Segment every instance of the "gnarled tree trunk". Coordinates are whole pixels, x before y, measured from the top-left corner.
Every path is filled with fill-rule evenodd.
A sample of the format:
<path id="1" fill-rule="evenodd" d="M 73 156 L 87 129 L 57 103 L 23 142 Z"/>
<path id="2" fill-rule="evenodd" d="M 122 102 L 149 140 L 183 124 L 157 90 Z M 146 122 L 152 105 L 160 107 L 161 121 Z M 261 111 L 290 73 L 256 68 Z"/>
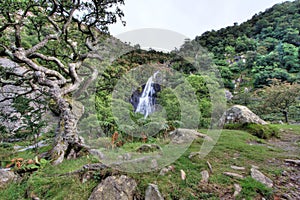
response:
<path id="1" fill-rule="evenodd" d="M 78 122 L 83 113 L 84 108 L 83 105 L 77 103 L 75 106 L 75 101 L 71 102 L 68 101 L 67 98 L 62 97 L 58 92 L 55 92 L 53 96 L 59 110 L 60 114 L 58 126 L 56 131 L 56 135 L 54 147 L 51 151 L 51 158 L 54 164 L 58 164 L 62 162 L 65 158 L 69 159 L 70 158 L 75 158 L 78 156 L 78 152 L 85 148 L 84 144 L 83 139 L 79 137 L 77 127 Z"/>

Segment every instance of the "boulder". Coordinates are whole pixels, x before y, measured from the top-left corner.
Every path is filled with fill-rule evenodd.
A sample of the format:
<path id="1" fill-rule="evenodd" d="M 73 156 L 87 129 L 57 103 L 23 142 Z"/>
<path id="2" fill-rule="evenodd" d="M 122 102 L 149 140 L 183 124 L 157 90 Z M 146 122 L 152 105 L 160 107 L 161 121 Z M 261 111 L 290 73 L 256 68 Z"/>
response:
<path id="1" fill-rule="evenodd" d="M 164 199 L 161 194 L 159 190 L 157 185 L 153 184 L 149 184 L 146 190 L 145 195 L 145 200 L 164 200 Z"/>
<path id="2" fill-rule="evenodd" d="M 199 137 L 202 138 L 204 138 L 211 141 L 212 139 L 206 135 L 198 132 L 197 131 L 192 129 L 187 129 L 179 128 L 169 133 L 170 139 L 171 137 L 171 142 L 174 144 L 184 144 L 192 142 L 195 139 Z"/>
<path id="3" fill-rule="evenodd" d="M 4 188 L 10 183 L 17 180 L 18 176 L 11 171 L 9 171 L 5 169 L 0 169 L 0 189 L 3 188 Z"/>
<path id="4" fill-rule="evenodd" d="M 257 169 L 255 168 L 251 168 L 251 177 L 259 182 L 263 183 L 265 185 L 270 188 L 274 187 L 273 186 L 273 181 L 269 178 L 267 177 Z"/>
<path id="5" fill-rule="evenodd" d="M 119 177 L 114 176 L 110 176 L 108 177 L 99 184 L 93 191 L 89 199 L 90 200 L 133 200 L 134 198 L 134 193 L 136 189 L 137 185 L 136 181 L 135 180 L 124 175 L 123 175 Z"/>
<path id="6" fill-rule="evenodd" d="M 221 118 L 219 122 L 219 124 L 220 126 L 224 124 L 239 124 L 252 123 L 266 125 L 264 124 L 268 124 L 258 116 L 251 111 L 250 109 L 245 106 L 239 105 L 234 105 L 225 112 Z"/>

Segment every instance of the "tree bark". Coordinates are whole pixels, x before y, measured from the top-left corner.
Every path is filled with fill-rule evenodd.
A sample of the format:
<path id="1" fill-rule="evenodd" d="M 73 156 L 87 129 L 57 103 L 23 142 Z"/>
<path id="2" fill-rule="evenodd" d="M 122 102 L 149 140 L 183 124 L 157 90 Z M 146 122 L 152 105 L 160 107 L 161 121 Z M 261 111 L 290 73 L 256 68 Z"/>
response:
<path id="1" fill-rule="evenodd" d="M 78 152 L 85 148 L 84 143 L 80 138 L 78 134 L 77 128 L 77 124 L 82 114 L 83 113 L 74 112 L 72 103 L 65 97 L 61 96 L 60 92 L 55 91 L 53 95 L 53 99 L 54 99 L 59 109 L 60 115 L 58 126 L 56 131 L 56 135 L 54 147 L 51 151 L 51 158 L 54 165 L 60 164 L 65 158 L 69 159 L 78 157 Z"/>

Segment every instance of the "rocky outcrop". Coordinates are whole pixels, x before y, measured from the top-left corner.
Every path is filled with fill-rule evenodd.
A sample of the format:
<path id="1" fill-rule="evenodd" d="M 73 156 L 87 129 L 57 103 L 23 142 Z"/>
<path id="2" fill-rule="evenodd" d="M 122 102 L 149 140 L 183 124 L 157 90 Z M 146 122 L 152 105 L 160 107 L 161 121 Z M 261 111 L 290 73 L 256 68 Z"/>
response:
<path id="1" fill-rule="evenodd" d="M 53 127 L 57 125 L 57 118 L 50 112 L 45 112 L 45 107 L 44 103 L 36 103 L 39 102 L 44 102 L 44 97 L 39 90 L 31 91 L 31 86 L 28 84 L 14 84 L 14 82 L 18 82 L 22 83 L 21 77 L 26 77 L 29 73 L 26 67 L 20 65 L 8 59 L 4 58 L 0 58 L 0 70 L 2 67 L 3 71 L 2 70 L 1 74 L 3 78 L 0 82 L 5 83 L 1 86 L 0 93 L 0 126 L 4 126 L 9 135 L 9 137 L 12 136 L 19 130 L 25 129 L 28 125 L 27 118 L 31 115 L 31 121 L 36 123 L 40 120 L 46 122 L 47 126 L 44 126 L 40 132 L 48 132 L 54 129 Z M 26 117 L 19 112 L 17 110 L 13 104 L 14 100 L 12 98 L 17 96 L 23 94 L 22 96 L 28 99 L 34 100 L 34 103 L 32 102 L 29 103 L 28 113 Z M 38 111 L 43 113 L 41 120 L 39 117 L 32 114 L 30 114 Z M 41 88 L 41 91 L 46 91 L 46 88 Z M 4 78 L 6 75 L 6 79 Z"/>
<path id="2" fill-rule="evenodd" d="M 146 190 L 145 195 L 145 200 L 164 200 L 164 199 L 159 190 L 157 185 L 153 184 L 149 184 Z"/>
<path id="3" fill-rule="evenodd" d="M 5 187 L 10 183 L 17 180 L 18 176 L 11 171 L 8 171 L 4 169 L 0 169 L 0 189 Z"/>
<path id="4" fill-rule="evenodd" d="M 108 177 L 99 184 L 93 191 L 89 199 L 90 200 L 133 200 L 134 198 L 134 193 L 136 189 L 137 185 L 136 181 L 133 179 L 123 175 L 119 177 L 113 176 Z"/>
<path id="5" fill-rule="evenodd" d="M 258 116 L 251 111 L 250 109 L 245 106 L 238 105 L 234 105 L 234 106 L 230 108 L 224 113 L 219 122 L 219 126 L 223 125 L 224 124 L 239 124 L 252 123 L 266 125 L 264 124 L 268 124 Z"/>

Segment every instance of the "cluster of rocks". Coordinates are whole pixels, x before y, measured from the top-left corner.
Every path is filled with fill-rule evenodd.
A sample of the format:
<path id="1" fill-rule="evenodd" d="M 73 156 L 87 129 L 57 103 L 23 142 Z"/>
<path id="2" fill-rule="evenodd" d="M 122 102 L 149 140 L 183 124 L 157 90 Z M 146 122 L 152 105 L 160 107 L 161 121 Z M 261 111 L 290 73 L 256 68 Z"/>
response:
<path id="1" fill-rule="evenodd" d="M 93 191 L 89 198 L 89 200 L 97 200 L 101 199 L 102 200 L 131 200 L 135 199 L 135 195 L 137 187 L 137 184 L 135 180 L 124 175 L 120 175 L 122 176 L 110 176 L 103 180 Z M 162 200 L 164 199 L 158 188 L 158 186 L 150 183 L 147 188 L 145 192 L 145 200 Z"/>

